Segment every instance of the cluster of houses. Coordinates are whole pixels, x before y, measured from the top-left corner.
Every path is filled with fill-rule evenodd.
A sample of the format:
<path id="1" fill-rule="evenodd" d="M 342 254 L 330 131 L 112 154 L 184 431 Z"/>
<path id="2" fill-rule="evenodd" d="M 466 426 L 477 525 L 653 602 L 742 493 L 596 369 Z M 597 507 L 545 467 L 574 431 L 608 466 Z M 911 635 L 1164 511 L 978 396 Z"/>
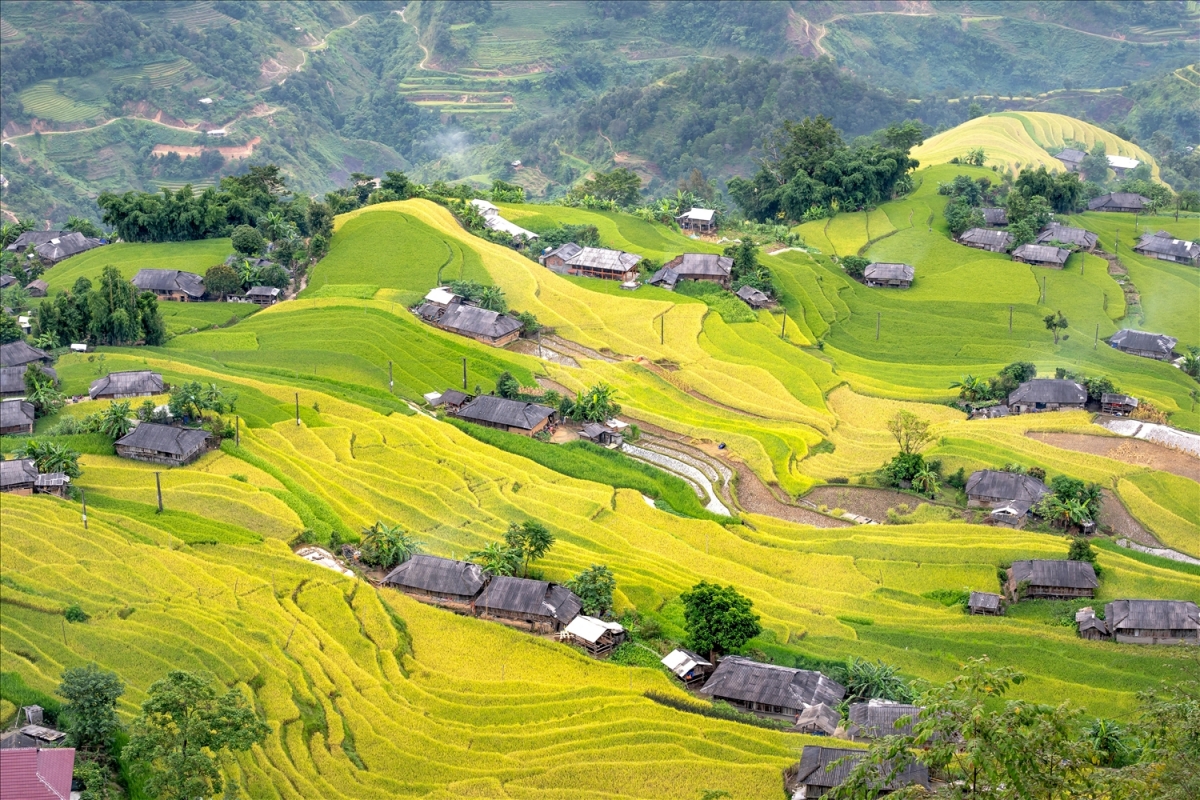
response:
<path id="1" fill-rule="evenodd" d="M 1108 640 L 1131 644 L 1200 644 L 1200 608 L 1192 601 L 1122 599 L 1105 604 L 1103 619 L 1098 617 L 1093 608 L 1087 606 L 1076 613 L 1076 620 L 1079 636 L 1091 640 Z"/>
<path id="2" fill-rule="evenodd" d="M 27 259 L 39 259 L 46 267 L 51 266 L 67 258 L 106 244 L 106 240 L 85 236 L 77 231 L 25 231 L 6 247 L 7 252 L 24 253 Z"/>
<path id="3" fill-rule="evenodd" d="M 540 238 L 536 233 L 525 229 L 507 220 L 500 215 L 499 210 L 495 205 L 485 200 L 475 199 L 470 201 L 472 205 L 484 220 L 484 225 L 489 229 L 510 235 L 518 246 Z"/>
<path id="4" fill-rule="evenodd" d="M 414 312 L 421 320 L 438 328 L 496 347 L 502 347 L 518 339 L 523 329 L 523 324 L 513 317 L 503 313 L 482 308 L 445 287 L 439 287 L 430 291 Z"/>
<path id="5" fill-rule="evenodd" d="M 472 396 L 453 388 L 440 393 L 432 392 L 423 397 L 429 405 L 461 420 L 515 434 L 531 437 L 544 432 L 552 433 L 559 422 L 557 409 L 530 401 L 509 399 L 493 395 Z M 619 449 L 624 440 L 620 429 L 626 425 L 614 419 L 604 424 L 593 422 L 585 423 L 578 433 L 580 438 L 609 449 Z"/>
<path id="6" fill-rule="evenodd" d="M 80 795 L 72 790 L 72 781 L 75 762 L 75 748 L 65 746 L 68 741 L 67 734 L 44 724 L 43 709 L 35 704 L 19 708 L 13 728 L 0 735 L 0 797 L 24 800 L 66 800 Z"/>
<path id="7" fill-rule="evenodd" d="M 204 300 L 206 293 L 203 277 L 197 274 L 184 271 L 167 269 L 142 269 L 135 274 L 130 282 L 140 291 L 153 293 L 161 300 L 180 302 L 194 302 Z M 241 295 L 232 296 L 228 299 L 237 302 L 250 302 L 262 306 L 274 305 L 282 299 L 282 291 L 276 287 L 264 286 L 253 286 Z M 263 265 L 271 263 L 265 260 L 259 259 Z"/>

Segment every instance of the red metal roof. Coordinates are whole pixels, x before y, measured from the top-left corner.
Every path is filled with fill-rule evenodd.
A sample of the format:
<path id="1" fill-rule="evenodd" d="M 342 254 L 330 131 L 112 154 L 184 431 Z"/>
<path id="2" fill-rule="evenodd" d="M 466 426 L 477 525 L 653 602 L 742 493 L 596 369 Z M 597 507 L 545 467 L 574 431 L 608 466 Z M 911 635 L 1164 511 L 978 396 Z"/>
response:
<path id="1" fill-rule="evenodd" d="M 0 750 L 0 800 L 69 800 L 75 753 L 74 748 L 17 748 Z"/>

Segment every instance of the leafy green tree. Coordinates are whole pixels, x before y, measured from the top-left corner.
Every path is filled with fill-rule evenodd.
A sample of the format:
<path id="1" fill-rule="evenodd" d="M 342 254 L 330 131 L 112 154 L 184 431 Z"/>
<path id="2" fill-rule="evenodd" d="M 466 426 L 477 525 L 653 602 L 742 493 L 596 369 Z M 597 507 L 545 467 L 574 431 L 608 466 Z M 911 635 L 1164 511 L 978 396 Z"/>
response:
<path id="1" fill-rule="evenodd" d="M 620 414 L 622 407 L 614 401 L 616 389 L 604 383 L 597 383 L 590 387 L 578 396 L 571 408 L 570 417 L 576 421 L 595 422 L 604 422 Z"/>
<path id="2" fill-rule="evenodd" d="M 504 314 L 507 310 L 507 302 L 503 290 L 498 287 L 493 285 L 481 287 L 477 301 L 478 307 Z"/>
<path id="3" fill-rule="evenodd" d="M 871 662 L 856 656 L 844 666 L 832 672 L 832 676 L 847 689 L 846 700 L 851 703 L 875 698 L 903 702 L 911 702 L 914 696 L 911 686 L 899 676 L 897 667 L 880 661 Z"/>
<path id="4" fill-rule="evenodd" d="M 277 264 L 272 264 L 259 271 L 256 277 L 256 285 L 268 286 L 281 289 L 287 289 L 291 282 L 291 278 L 283 267 Z"/>
<path id="5" fill-rule="evenodd" d="M 964 160 L 965 164 L 981 167 L 985 165 L 986 157 L 984 149 L 985 148 L 979 147 L 968 152 L 968 153 Z"/>
<path id="6" fill-rule="evenodd" d="M 137 296 L 136 305 L 141 328 L 141 340 L 147 346 L 160 346 L 166 342 L 166 327 L 159 308 L 157 296 L 151 292 L 142 292 Z"/>
<path id="7" fill-rule="evenodd" d="M 681 594 L 681 599 L 685 607 L 685 621 L 689 646 L 700 653 L 707 653 L 714 662 L 717 655 L 736 651 L 752 638 L 761 632 L 758 615 L 753 612 L 753 603 L 730 586 L 723 587 L 702 581 L 689 592 Z"/>
<path id="8" fill-rule="evenodd" d="M 137 303 L 136 290 L 114 265 L 104 266 L 97 289 L 91 292 L 89 298 L 90 313 L 89 334 L 99 344 L 114 345 L 131 344 L 141 337 L 142 331 Z"/>
<path id="9" fill-rule="evenodd" d="M 884 134 L 884 142 L 889 147 L 908 151 L 923 143 L 925 137 L 924 128 L 919 120 L 907 119 L 900 123 L 889 125 Z"/>
<path id="10" fill-rule="evenodd" d="M 225 264 L 219 264 L 209 268 L 204 275 L 204 285 L 207 292 L 217 295 L 219 299 L 224 300 L 226 296 L 240 291 L 242 287 L 242 282 L 236 270 Z"/>
<path id="11" fill-rule="evenodd" d="M 131 737 L 122 754 L 145 776 L 145 791 L 162 800 L 192 800 L 221 793 L 224 781 L 216 759 L 224 752 L 242 752 L 263 741 L 270 732 L 270 727 L 262 721 L 236 688 L 219 696 L 207 682 L 192 673 L 175 670 L 151 685 L 140 716 L 131 728 Z"/>
<path id="12" fill-rule="evenodd" d="M 29 439 L 23 446 L 16 451 L 16 457 L 34 459 L 38 473 L 52 473 L 61 472 L 74 479 L 79 477 L 81 473 L 78 463 L 80 454 L 63 445 L 45 440 Z"/>
<path id="13" fill-rule="evenodd" d="M 610 569 L 603 565 L 592 565 L 565 583 L 565 586 L 581 598 L 583 614 L 600 618 L 613 610 L 613 597 L 616 585 L 615 577 Z"/>
<path id="14" fill-rule="evenodd" d="M 26 400 L 35 406 L 35 416 L 40 417 L 47 416 L 57 412 L 66 404 L 66 398 L 56 386 L 53 378 L 45 372 L 37 365 L 31 365 L 25 369 L 24 380 L 26 391 Z"/>
<path id="15" fill-rule="evenodd" d="M 1106 153 L 1106 144 L 1102 141 L 1097 141 L 1087 156 L 1081 161 L 1080 171 L 1087 180 L 1102 184 L 1107 181 L 1109 168 Z"/>
<path id="16" fill-rule="evenodd" d="M 865 269 L 871 263 L 870 259 L 855 255 L 849 255 L 841 258 L 840 262 L 842 267 L 849 276 L 856 279 L 862 279 Z"/>
<path id="17" fill-rule="evenodd" d="M 127 435 L 134 426 L 130 418 L 131 412 L 131 405 L 128 400 L 111 402 L 101 415 L 100 431 L 115 441 Z"/>
<path id="18" fill-rule="evenodd" d="M 315 202 L 309 205 L 306 213 L 309 230 L 314 238 L 319 236 L 326 242 L 333 232 L 333 212 L 327 204 Z"/>
<path id="19" fill-rule="evenodd" d="M 967 373 L 960 381 L 952 382 L 948 388 L 958 388 L 960 399 L 971 401 L 987 400 L 991 398 L 991 388 L 987 380 Z"/>
<path id="20" fill-rule="evenodd" d="M 496 576 L 513 576 L 521 564 L 521 553 L 505 544 L 497 542 L 491 542 L 482 549 L 470 552 L 468 558 L 481 566 L 485 573 Z"/>
<path id="21" fill-rule="evenodd" d="M 421 550 L 424 544 L 399 526 L 389 526 L 379 521 L 364 530 L 361 548 L 363 561 L 370 565 L 390 569 L 406 561 Z"/>
<path id="22" fill-rule="evenodd" d="M 906 455 L 916 454 L 927 444 L 932 441 L 934 437 L 929 431 L 930 423 L 907 411 L 899 411 L 886 423 L 888 430 L 897 441 L 901 454 Z"/>
<path id="23" fill-rule="evenodd" d="M 521 386 L 519 382 L 510 372 L 506 370 L 499 375 L 496 380 L 496 392 L 501 397 L 509 399 L 515 399 L 521 394 Z"/>
<path id="24" fill-rule="evenodd" d="M 1184 356 L 1182 367 L 1182 371 L 1195 379 L 1200 380 L 1200 348 L 1193 346 L 1189 346 Z"/>
<path id="25" fill-rule="evenodd" d="M 109 789 L 110 780 L 108 771 L 96 762 L 77 759 L 72 777 L 83 784 L 83 790 L 79 794 L 78 800 L 110 800 L 112 794 Z"/>
<path id="26" fill-rule="evenodd" d="M 985 222 L 982 212 L 977 208 L 972 207 L 967 200 L 959 197 L 946 203 L 944 214 L 950 233 L 955 237 L 972 228 L 985 226 Z"/>
<path id="27" fill-rule="evenodd" d="M 76 216 L 69 216 L 64 229 L 81 233 L 86 237 L 101 239 L 107 235 L 102 230 L 88 219 Z"/>
<path id="28" fill-rule="evenodd" d="M 610 200 L 623 207 L 629 207 L 635 205 L 638 199 L 641 188 L 641 178 L 634 172 L 628 168 L 620 167 L 605 173 L 597 173 L 591 178 L 585 181 L 580 188 L 586 194 L 592 195 L 603 200 Z"/>
<path id="29" fill-rule="evenodd" d="M 74 745 L 78 748 L 101 753 L 106 752 L 120 726 L 115 709 L 118 698 L 124 694 L 124 686 L 116 673 L 100 670 L 96 664 L 92 663 L 86 666 L 70 668 L 64 671 L 57 693 L 68 700 L 61 714 L 67 721 L 67 730 Z"/>
<path id="30" fill-rule="evenodd" d="M 234 249 L 239 253 L 245 256 L 252 256 L 262 252 L 265 247 L 266 243 L 261 233 L 255 228 L 248 225 L 239 225 L 233 230 L 231 238 Z"/>
<path id="31" fill-rule="evenodd" d="M 541 523 L 535 520 L 527 520 L 522 523 L 511 522 L 508 530 L 505 535 L 505 542 L 509 549 L 516 553 L 521 563 L 523 576 L 527 578 L 530 563 L 542 559 L 556 541 L 556 537 Z"/>
<path id="32" fill-rule="evenodd" d="M 940 486 L 938 473 L 933 469 L 929 462 L 923 461 L 920 467 L 911 478 L 913 488 L 920 493 L 933 497 L 937 492 Z"/>
<path id="33" fill-rule="evenodd" d="M 1141 761 L 1126 769 L 1127 782 L 1143 793 L 1131 797 L 1152 797 L 1156 800 L 1188 800 L 1200 796 L 1200 683 L 1195 680 L 1194 668 L 1187 679 L 1163 683 L 1157 688 L 1139 695 L 1141 711 L 1138 728 L 1145 750 Z"/>
<path id="34" fill-rule="evenodd" d="M 7 314 L 0 313 L 0 344 L 7 344 L 22 339 L 23 333 L 15 318 Z"/>
<path id="35" fill-rule="evenodd" d="M 1060 331 L 1065 330 L 1069 325 L 1067 318 L 1062 314 L 1061 309 L 1044 317 L 1044 322 L 1046 329 L 1052 332 L 1054 337 L 1054 342 L 1057 346 L 1060 336 Z"/>

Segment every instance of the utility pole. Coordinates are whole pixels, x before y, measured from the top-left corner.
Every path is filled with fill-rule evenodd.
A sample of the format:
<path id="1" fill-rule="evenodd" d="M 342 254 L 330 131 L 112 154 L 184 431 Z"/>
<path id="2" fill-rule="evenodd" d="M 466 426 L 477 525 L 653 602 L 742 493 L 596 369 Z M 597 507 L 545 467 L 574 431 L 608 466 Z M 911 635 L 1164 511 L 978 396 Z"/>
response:
<path id="1" fill-rule="evenodd" d="M 388 366 L 389 374 L 389 392 L 394 393 L 393 366 L 392 360 L 389 360 Z"/>
<path id="2" fill-rule="evenodd" d="M 298 391 L 295 395 L 295 418 L 296 426 L 299 427 L 301 423 L 300 422 L 300 413 L 299 408 Z"/>
<path id="3" fill-rule="evenodd" d="M 462 380 L 463 390 L 465 394 L 467 391 L 468 376 L 467 371 L 467 358 L 463 356 L 462 361 Z"/>
<path id="4" fill-rule="evenodd" d="M 660 345 L 665 344 L 665 321 L 666 311 L 660 317 Z"/>
<path id="5" fill-rule="evenodd" d="M 1011 304 L 1009 307 L 1009 323 L 1008 327 L 1010 336 L 1012 334 L 1013 322 L 1013 307 Z"/>
<path id="6" fill-rule="evenodd" d="M 235 416 L 235 446 L 240 447 L 240 416 Z"/>
<path id="7" fill-rule="evenodd" d="M 781 338 L 786 338 L 787 309 L 786 310 L 786 306 L 783 311 L 783 320 L 781 328 Z"/>
<path id="8" fill-rule="evenodd" d="M 158 513 L 163 513 L 163 503 L 161 485 L 161 472 L 155 470 L 156 485 L 157 495 Z"/>
<path id="9" fill-rule="evenodd" d="M 1097 322 L 1094 343 L 1094 350 L 1098 349 L 1098 339 L 1099 325 Z"/>
<path id="10" fill-rule="evenodd" d="M 881 312 L 877 312 L 877 318 L 876 335 L 875 340 L 878 341 L 880 334 L 881 316 Z"/>
<path id="11" fill-rule="evenodd" d="M 1047 279 L 1044 275 L 1043 278 L 1043 283 L 1041 300 L 1044 304 L 1046 300 Z"/>
<path id="12" fill-rule="evenodd" d="M 82 523 L 86 531 L 88 527 L 86 496 L 85 490 L 80 489 L 82 500 Z"/>

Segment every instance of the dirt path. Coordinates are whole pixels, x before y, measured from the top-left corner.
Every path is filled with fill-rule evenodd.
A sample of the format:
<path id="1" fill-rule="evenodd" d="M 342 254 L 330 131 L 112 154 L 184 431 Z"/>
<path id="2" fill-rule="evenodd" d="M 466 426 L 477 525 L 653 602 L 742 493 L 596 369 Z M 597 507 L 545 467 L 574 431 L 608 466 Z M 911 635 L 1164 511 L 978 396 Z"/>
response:
<path id="1" fill-rule="evenodd" d="M 887 519 L 887 511 L 904 503 L 912 510 L 922 503 L 932 503 L 929 500 L 894 490 L 858 486 L 836 485 L 828 485 L 815 488 L 803 498 L 808 501 L 831 508 L 838 508 L 884 523 Z"/>
<path id="2" fill-rule="evenodd" d="M 422 70 L 428 70 L 427 63 L 431 54 L 427 47 L 421 43 L 419 37 L 420 33 L 416 24 L 408 21 L 406 18 L 407 7 L 396 12 L 404 22 L 412 27 L 417 38 L 417 44 L 423 53 L 423 59 L 417 64 L 417 69 Z"/>
<path id="3" fill-rule="evenodd" d="M 1163 471 L 1200 482 L 1200 460 L 1181 452 L 1144 440 L 1125 437 L 1111 437 L 1082 434 L 1043 432 L 1028 432 L 1026 436 L 1059 448 L 1102 456 L 1134 465 Z"/>

